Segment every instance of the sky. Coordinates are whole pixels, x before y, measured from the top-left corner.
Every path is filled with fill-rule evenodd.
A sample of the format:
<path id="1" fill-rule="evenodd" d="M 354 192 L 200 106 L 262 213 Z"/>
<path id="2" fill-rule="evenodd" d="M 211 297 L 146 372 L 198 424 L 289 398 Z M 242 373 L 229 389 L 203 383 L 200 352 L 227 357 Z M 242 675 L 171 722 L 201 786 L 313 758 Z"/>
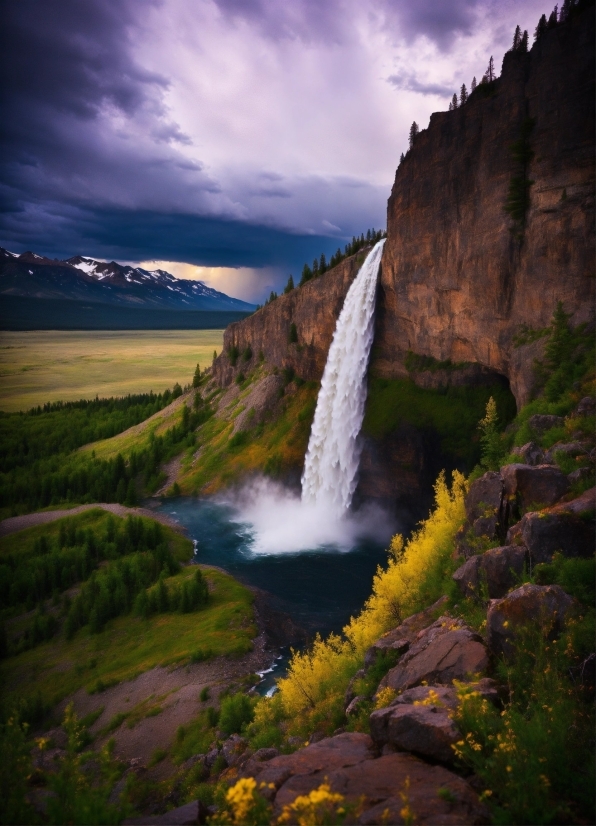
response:
<path id="1" fill-rule="evenodd" d="M 386 205 L 401 152 L 406 152 L 410 123 L 426 127 L 432 112 L 446 110 L 453 92 L 483 74 L 492 54 L 498 70 L 517 24 L 533 33 L 539 16 L 552 10 L 539 0 L 233 0 L 0 0 L 3 24 L 0 28 L 0 245 L 15 252 L 31 250 L 60 260 L 77 254 L 167 269 L 179 277 L 202 279 L 211 286 L 245 300 L 258 302 L 284 285 L 290 272 L 298 278 L 304 262 L 342 247 L 355 234 L 385 226 Z"/>

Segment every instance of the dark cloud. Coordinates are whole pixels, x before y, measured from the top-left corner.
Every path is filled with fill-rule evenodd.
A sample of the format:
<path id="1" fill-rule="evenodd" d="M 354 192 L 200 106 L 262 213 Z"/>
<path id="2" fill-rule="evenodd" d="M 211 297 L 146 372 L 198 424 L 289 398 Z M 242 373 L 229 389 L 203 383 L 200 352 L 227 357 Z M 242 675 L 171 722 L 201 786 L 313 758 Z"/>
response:
<path id="1" fill-rule="evenodd" d="M 409 41 L 423 35 L 435 43 L 443 50 L 448 49 L 457 34 L 472 35 L 476 10 L 480 4 L 480 0 L 410 0 L 384 0 L 384 6 L 389 20 L 394 21 L 400 37 Z"/>
<path id="2" fill-rule="evenodd" d="M 222 12 L 233 19 L 244 19 L 257 26 L 269 36 L 277 38 L 289 37 L 307 40 L 331 39 L 337 41 L 345 39 L 349 32 L 353 6 L 352 0 L 294 0 L 288 3 L 281 3 L 277 0 L 214 0 Z M 387 26 L 398 39 L 412 40 L 419 36 L 425 36 L 443 49 L 447 49 L 456 34 L 471 34 L 476 10 L 480 0 L 372 0 L 368 3 L 372 15 L 385 17 Z"/>
<path id="3" fill-rule="evenodd" d="M 400 90 L 411 91 L 425 95 L 451 96 L 452 92 L 452 88 L 444 84 L 428 83 L 424 83 L 418 80 L 413 74 L 403 72 L 389 77 L 388 82 Z"/>
<path id="4" fill-rule="evenodd" d="M 84 209 L 54 205 L 33 215 L 31 210 L 12 214 L 7 238 L 0 234 L 0 245 L 14 252 L 22 252 L 30 248 L 29 222 L 36 220 L 38 228 L 36 252 L 52 258 L 65 259 L 80 253 L 93 257 L 118 260 L 160 260 L 179 261 L 203 266 L 244 267 L 280 267 L 285 274 L 282 278 L 284 285 L 288 272 L 300 273 L 303 263 L 324 252 L 329 256 L 337 249 L 338 240 L 324 235 L 296 235 L 275 228 L 249 224 L 245 222 L 220 220 L 188 214 L 162 213 L 138 210 Z"/>

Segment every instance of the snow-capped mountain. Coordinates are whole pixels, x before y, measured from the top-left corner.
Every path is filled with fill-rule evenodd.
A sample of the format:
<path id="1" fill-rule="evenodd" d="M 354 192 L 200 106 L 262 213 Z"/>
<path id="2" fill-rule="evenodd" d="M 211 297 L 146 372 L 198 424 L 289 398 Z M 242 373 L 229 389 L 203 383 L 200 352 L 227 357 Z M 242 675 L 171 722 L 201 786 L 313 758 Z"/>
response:
<path id="1" fill-rule="evenodd" d="M 77 255 L 65 261 L 49 259 L 31 252 L 16 254 L 0 247 L 0 294 L 34 298 L 84 300 L 120 306 L 187 310 L 236 311 L 252 312 L 255 306 L 208 287 L 203 282 L 180 279 L 163 270 L 150 271 L 119 264 L 113 261 L 108 263 Z"/>

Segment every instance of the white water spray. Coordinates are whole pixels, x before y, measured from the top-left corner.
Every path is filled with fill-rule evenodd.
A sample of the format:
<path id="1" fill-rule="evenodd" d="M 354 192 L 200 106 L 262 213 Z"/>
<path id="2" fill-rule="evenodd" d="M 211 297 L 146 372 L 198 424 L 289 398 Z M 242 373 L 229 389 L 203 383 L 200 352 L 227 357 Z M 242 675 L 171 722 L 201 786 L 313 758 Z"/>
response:
<path id="1" fill-rule="evenodd" d="M 374 315 L 377 279 L 384 243 L 382 239 L 375 246 L 366 259 L 348 292 L 336 326 L 321 384 L 302 477 L 302 501 L 323 506 L 331 510 L 333 515 L 338 517 L 346 513 L 351 503 L 356 486 L 361 447 L 358 437 L 362 426 L 367 391 L 366 376 L 374 331 Z"/>

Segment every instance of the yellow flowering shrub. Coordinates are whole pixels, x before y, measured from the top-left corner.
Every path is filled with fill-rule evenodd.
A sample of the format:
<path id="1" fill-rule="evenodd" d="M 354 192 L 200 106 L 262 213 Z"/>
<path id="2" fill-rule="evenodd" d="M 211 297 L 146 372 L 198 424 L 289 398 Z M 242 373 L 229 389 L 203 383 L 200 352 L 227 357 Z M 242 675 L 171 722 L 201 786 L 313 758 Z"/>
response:
<path id="1" fill-rule="evenodd" d="M 217 814 L 216 818 L 213 822 L 217 824 L 224 824 L 228 826 L 261 826 L 270 822 L 271 816 L 271 807 L 259 791 L 263 789 L 265 784 L 258 785 L 253 777 L 240 779 L 226 791 L 224 809 Z"/>
<path id="2" fill-rule="evenodd" d="M 379 567 L 373 580 L 373 592 L 359 616 L 353 618 L 345 628 L 343 636 L 332 634 L 325 641 L 318 635 L 310 650 L 293 654 L 286 678 L 278 682 L 285 714 L 291 718 L 301 712 L 314 709 L 323 702 L 331 702 L 332 697 L 342 694 L 350 678 L 361 665 L 364 652 L 379 637 L 409 615 L 428 606 L 441 595 L 443 581 L 452 551 L 454 535 L 465 519 L 464 500 L 467 484 L 463 475 L 455 470 L 451 488 L 447 485 L 444 472 L 440 474 L 435 485 L 435 509 L 405 544 L 402 535 L 393 537 L 389 550 L 389 560 L 386 568 Z"/>
<path id="3" fill-rule="evenodd" d="M 375 709 L 380 709 L 389 706 L 392 701 L 396 698 L 397 694 L 395 690 L 388 686 L 386 686 L 377 693 L 376 698 L 375 705 Z"/>
<path id="4" fill-rule="evenodd" d="M 325 782 L 308 794 L 299 796 L 290 804 L 284 806 L 282 813 L 278 819 L 277 824 L 297 824 L 297 826 L 317 826 L 331 824 L 342 824 L 350 809 L 345 804 L 344 798 L 341 794 L 332 792 L 329 784 Z"/>

